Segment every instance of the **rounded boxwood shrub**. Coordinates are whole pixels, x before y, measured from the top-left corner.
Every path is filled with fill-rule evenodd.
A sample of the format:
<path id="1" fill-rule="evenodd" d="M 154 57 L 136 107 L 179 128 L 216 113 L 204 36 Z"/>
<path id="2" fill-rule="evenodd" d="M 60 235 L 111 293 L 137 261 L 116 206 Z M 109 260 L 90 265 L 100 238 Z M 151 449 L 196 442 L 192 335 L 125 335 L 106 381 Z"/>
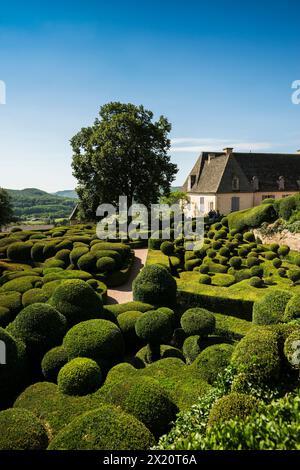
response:
<path id="1" fill-rule="evenodd" d="M 10 408 L 0 412 L 0 428 L 2 431 L 0 434 L 0 450 L 45 450 L 48 444 L 48 437 L 45 429 L 40 420 L 31 412 L 25 409 L 20 409 Z"/>
<path id="2" fill-rule="evenodd" d="M 272 260 L 276 258 L 277 256 L 275 252 L 271 251 L 265 251 L 267 252 L 263 253 L 263 257 L 264 256 L 266 260 Z"/>
<path id="3" fill-rule="evenodd" d="M 70 261 L 70 255 L 71 251 L 68 249 L 60 249 L 55 255 L 55 259 L 58 259 L 64 262 L 66 266 L 69 265 Z"/>
<path id="4" fill-rule="evenodd" d="M 199 277 L 198 283 L 199 282 L 201 284 L 205 284 L 210 285 L 212 282 L 211 277 L 209 275 L 205 274 L 201 274 Z"/>
<path id="5" fill-rule="evenodd" d="M 290 249 L 288 245 L 281 245 L 278 249 L 277 254 L 282 257 L 283 257 L 287 256 L 290 251 Z"/>
<path id="6" fill-rule="evenodd" d="M 11 313 L 9 309 L 5 307 L 1 307 L 0 305 L 0 327 L 4 327 L 6 326 L 11 322 L 13 318 Z"/>
<path id="7" fill-rule="evenodd" d="M 222 344 L 217 344 L 206 347 L 197 357 L 192 364 L 191 367 L 197 371 L 197 376 L 199 376 L 210 384 L 214 383 L 220 373 L 229 365 L 233 351 L 234 349 L 232 345 L 225 343 L 220 343 Z"/>
<path id="8" fill-rule="evenodd" d="M 170 427 L 171 422 L 175 420 L 178 409 L 167 393 L 154 378 L 148 377 L 140 377 L 130 389 L 123 405 L 125 410 L 147 426 L 147 427 L 153 434 L 157 438 L 167 431 Z"/>
<path id="9" fill-rule="evenodd" d="M 251 256 L 250 258 L 250 255 L 247 259 L 247 267 L 249 268 L 253 268 L 251 267 L 256 266 L 260 264 L 260 262 L 258 258 Z"/>
<path id="10" fill-rule="evenodd" d="M 96 262 L 97 260 L 95 255 L 91 253 L 86 253 L 79 258 L 77 262 L 78 268 L 83 271 L 90 272 L 91 272 L 95 271 L 96 267 Z"/>
<path id="11" fill-rule="evenodd" d="M 36 303 L 46 303 L 49 297 L 41 288 L 34 288 L 25 292 L 22 297 L 22 303 L 25 308 L 29 305 Z"/>
<path id="12" fill-rule="evenodd" d="M 65 336 L 63 341 L 63 345 L 66 349 L 68 354 L 68 358 L 71 359 L 78 357 L 84 357 L 92 359 L 97 362 L 100 366 L 104 365 L 105 367 L 107 361 L 110 363 L 123 357 L 124 351 L 124 340 L 120 329 L 113 323 L 107 320 L 99 319 L 94 319 L 81 322 L 70 329 Z"/>
<path id="13" fill-rule="evenodd" d="M 115 406 L 99 404 L 99 408 L 95 410 L 85 413 L 76 418 L 69 424 L 53 439 L 48 448 L 50 450 L 127 450 L 125 451 L 147 450 L 155 444 L 155 439 L 147 427 L 133 416 L 122 411 Z"/>
<path id="14" fill-rule="evenodd" d="M 223 247 L 219 249 L 219 255 L 222 256 L 227 257 L 227 259 L 230 255 L 230 251 L 228 247 L 224 246 Z"/>
<path id="15" fill-rule="evenodd" d="M 77 246 L 79 247 L 74 247 L 70 253 L 70 261 L 73 265 L 77 266 L 77 263 L 78 261 L 81 257 L 89 252 L 89 248 L 86 246 Z"/>
<path id="16" fill-rule="evenodd" d="M 191 259 L 185 262 L 185 263 L 184 267 L 186 271 L 191 271 L 195 268 L 201 265 L 202 261 L 200 258 L 196 259 Z"/>
<path id="17" fill-rule="evenodd" d="M 9 406 L 16 395 L 24 385 L 28 379 L 27 374 L 27 360 L 24 343 L 11 335 L 7 329 L 0 328 L 0 337 L 1 345 L 5 345 L 5 358 L 6 364 L 0 364 L 0 399 L 1 407 Z"/>
<path id="18" fill-rule="evenodd" d="M 207 274 L 209 271 L 209 265 L 205 264 L 202 264 L 199 268 L 199 272 L 202 274 Z"/>
<path id="19" fill-rule="evenodd" d="M 168 358 L 174 358 L 182 360 L 180 361 L 185 361 L 185 358 L 181 350 L 173 346 L 160 344 L 160 356 L 158 360 L 154 362 L 149 361 L 149 347 L 147 346 L 142 347 L 136 354 L 135 357 L 138 361 L 133 360 L 133 365 L 138 368 L 144 368 L 145 365 L 149 365 L 158 363 L 161 360 Z"/>
<path id="20" fill-rule="evenodd" d="M 11 261 L 28 263 L 31 259 L 31 249 L 33 245 L 31 242 L 17 242 L 10 244 L 7 250 L 7 256 Z"/>
<path id="21" fill-rule="evenodd" d="M 250 250 L 246 247 L 242 246 L 242 247 L 238 249 L 238 256 L 242 258 L 244 258 L 248 255 L 249 251 Z"/>
<path id="22" fill-rule="evenodd" d="M 296 369 L 300 369 L 300 330 L 296 330 L 287 337 L 284 344 L 284 354 L 292 368 Z"/>
<path id="23" fill-rule="evenodd" d="M 80 279 L 72 279 L 63 281 L 55 290 L 49 302 L 66 317 L 69 327 L 85 320 L 101 317 L 103 307 L 101 299 L 89 284 Z"/>
<path id="24" fill-rule="evenodd" d="M 213 241 L 212 244 L 212 248 L 215 250 L 219 250 L 222 246 L 222 242 L 217 240 L 218 241 Z"/>
<path id="25" fill-rule="evenodd" d="M 292 285 L 296 285 L 296 284 L 300 279 L 300 269 L 289 269 L 287 272 L 287 274 L 288 278 L 292 281 Z"/>
<path id="26" fill-rule="evenodd" d="M 283 321 L 288 322 L 296 319 L 300 317 L 300 294 L 294 294 L 290 299 L 286 305 L 283 318 Z"/>
<path id="27" fill-rule="evenodd" d="M 174 244 L 172 242 L 168 241 L 165 241 L 161 244 L 160 249 L 164 255 L 169 256 L 173 255 L 174 251 Z"/>
<path id="28" fill-rule="evenodd" d="M 282 263 L 282 261 L 278 258 L 274 258 L 272 262 L 273 266 L 278 269 L 279 268 L 281 267 Z"/>
<path id="29" fill-rule="evenodd" d="M 243 236 L 244 240 L 248 242 L 255 242 L 255 237 L 253 233 L 254 232 L 245 232 Z"/>
<path id="30" fill-rule="evenodd" d="M 270 383 L 277 379 L 280 369 L 281 362 L 279 352 L 277 338 L 277 334 L 269 329 L 265 328 L 258 328 L 253 331 L 251 331 L 243 338 L 239 342 L 236 346 L 232 356 L 232 363 L 238 372 L 242 372 L 248 375 L 251 380 L 255 383 Z"/>
<path id="31" fill-rule="evenodd" d="M 58 373 L 63 366 L 68 362 L 68 357 L 66 349 L 62 346 L 56 346 L 48 351 L 44 356 L 41 364 L 42 372 L 46 380 L 50 382 L 56 382 Z"/>
<path id="32" fill-rule="evenodd" d="M 252 277 L 263 277 L 264 271 L 262 266 L 255 265 L 250 268 L 250 273 Z"/>
<path id="33" fill-rule="evenodd" d="M 69 395 L 78 395 L 80 396 L 92 393 L 99 389 L 102 383 L 102 374 L 99 366 L 93 359 L 77 357 L 66 364 L 59 371 L 57 379 L 59 392 Z"/>
<path id="34" fill-rule="evenodd" d="M 10 324 L 11 332 L 25 343 L 27 352 L 32 356 L 44 354 L 47 351 L 52 347 L 60 344 L 66 331 L 66 318 L 57 310 L 51 305 L 43 303 L 35 303 L 24 308 L 16 317 L 14 321 Z"/>
<path id="35" fill-rule="evenodd" d="M 271 243 L 269 246 L 271 251 L 274 251 L 272 252 L 277 253 L 279 248 L 279 244 L 275 243 Z"/>
<path id="36" fill-rule="evenodd" d="M 160 357 L 160 345 L 170 340 L 172 336 L 173 331 L 172 324 L 172 320 L 170 316 L 166 313 L 156 310 L 158 311 L 150 311 L 146 312 L 139 318 L 137 320 L 135 324 L 135 330 L 137 335 L 140 339 L 148 344 L 148 356 L 147 358 L 149 363 L 159 359 Z"/>
<path id="37" fill-rule="evenodd" d="M 264 286 L 263 278 L 262 280 L 259 276 L 254 276 L 250 278 L 249 282 L 250 286 L 257 288 L 260 288 Z"/>
<path id="38" fill-rule="evenodd" d="M 97 267 L 97 271 L 105 273 L 114 272 L 112 271 L 116 270 L 116 262 L 113 258 L 109 257 L 101 257 L 101 258 L 97 260 L 96 267 Z"/>
<path id="39" fill-rule="evenodd" d="M 239 269 L 241 267 L 242 263 L 242 259 L 239 257 L 235 256 L 229 259 L 229 265 L 235 269 Z"/>
<path id="40" fill-rule="evenodd" d="M 199 335 L 202 337 L 208 336 L 208 335 L 213 333 L 215 329 L 216 323 L 214 314 L 203 308 L 194 307 L 189 309 L 185 311 L 181 318 L 181 326 L 186 334 L 189 336 L 194 335 Z"/>
<path id="41" fill-rule="evenodd" d="M 284 268 L 280 268 L 277 270 L 277 274 L 281 277 L 286 277 L 286 269 Z"/>
<path id="42" fill-rule="evenodd" d="M 129 349 L 133 349 L 140 344 L 140 341 L 136 334 L 135 329 L 135 325 L 137 321 L 144 313 L 137 311 L 129 311 L 120 314 L 117 318 L 117 321 L 124 338 L 126 347 Z"/>
<path id="43" fill-rule="evenodd" d="M 217 253 L 216 252 L 214 249 L 211 249 L 207 250 L 207 256 L 212 259 L 215 258 Z"/>
<path id="44" fill-rule="evenodd" d="M 236 418 L 244 419 L 259 407 L 259 402 L 256 398 L 251 395 L 233 392 L 229 394 L 222 397 L 215 402 L 212 407 L 209 415 L 208 426 L 211 426 L 219 424 L 223 422 Z"/>
<path id="45" fill-rule="evenodd" d="M 201 338 L 199 335 L 194 335 L 187 337 L 184 341 L 182 348 L 183 353 L 185 357 L 187 364 L 191 364 L 197 357 L 200 353 L 202 349 L 200 344 Z"/>
<path id="46" fill-rule="evenodd" d="M 149 265 L 144 267 L 133 282 L 133 300 L 155 305 L 166 306 L 173 306 L 176 302 L 176 297 L 177 285 L 175 280 L 165 266 L 157 265 Z"/>
<path id="47" fill-rule="evenodd" d="M 44 247 L 45 245 L 42 243 L 36 243 L 32 246 L 30 255 L 32 260 L 36 262 L 43 262 L 45 258 L 43 253 Z"/>
<path id="48" fill-rule="evenodd" d="M 269 292 L 263 297 L 254 302 L 253 309 L 253 323 L 260 325 L 266 325 L 283 322 L 284 320 L 284 314 L 286 306 L 293 294 L 288 291 L 278 290 L 274 290 Z"/>

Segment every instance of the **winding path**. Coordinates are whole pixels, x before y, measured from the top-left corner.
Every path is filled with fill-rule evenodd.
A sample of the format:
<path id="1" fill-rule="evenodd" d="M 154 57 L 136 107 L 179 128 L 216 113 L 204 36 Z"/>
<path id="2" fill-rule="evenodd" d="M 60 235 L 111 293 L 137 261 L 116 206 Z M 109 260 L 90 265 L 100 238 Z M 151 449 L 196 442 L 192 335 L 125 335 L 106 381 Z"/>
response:
<path id="1" fill-rule="evenodd" d="M 133 300 L 132 285 L 133 281 L 136 277 L 145 264 L 148 252 L 147 248 L 142 249 L 135 249 L 135 256 L 129 279 L 126 283 L 121 286 L 112 289 L 108 289 L 108 296 L 107 303 L 110 304 L 125 303 Z"/>

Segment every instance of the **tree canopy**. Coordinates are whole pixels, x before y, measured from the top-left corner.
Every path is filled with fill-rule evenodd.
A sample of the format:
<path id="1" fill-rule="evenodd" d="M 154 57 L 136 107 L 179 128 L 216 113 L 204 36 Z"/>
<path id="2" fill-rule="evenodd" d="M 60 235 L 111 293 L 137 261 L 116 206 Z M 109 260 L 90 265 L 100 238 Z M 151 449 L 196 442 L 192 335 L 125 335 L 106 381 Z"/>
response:
<path id="1" fill-rule="evenodd" d="M 13 216 L 13 209 L 12 205 L 11 198 L 6 190 L 2 188 L 0 188 L 0 227 L 8 223 L 12 220 Z"/>
<path id="2" fill-rule="evenodd" d="M 142 106 L 112 102 L 101 106 L 99 114 L 92 126 L 83 128 L 70 140 L 73 151 L 73 159 L 72 164 L 73 174 L 77 179 L 79 184 L 77 190 L 81 203 L 81 210 L 86 218 L 94 218 L 99 203 L 106 203 L 117 204 L 119 196 L 127 196 L 129 204 L 133 201 L 147 205 L 158 202 L 160 195 L 168 192 L 178 170 L 176 165 L 171 162 L 168 153 L 170 146 L 168 135 L 171 129 L 171 125 L 165 117 L 161 116 L 157 121 L 153 121 L 153 113 Z"/>

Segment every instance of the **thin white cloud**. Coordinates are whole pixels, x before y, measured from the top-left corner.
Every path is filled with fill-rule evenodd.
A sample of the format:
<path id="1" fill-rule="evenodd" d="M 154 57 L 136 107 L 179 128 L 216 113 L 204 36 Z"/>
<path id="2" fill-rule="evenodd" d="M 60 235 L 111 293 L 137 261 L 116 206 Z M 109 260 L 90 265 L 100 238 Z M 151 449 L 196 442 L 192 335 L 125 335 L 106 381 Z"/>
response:
<path id="1" fill-rule="evenodd" d="M 205 151 L 222 151 L 223 148 L 227 146 L 233 147 L 235 151 L 255 151 L 270 150 L 275 146 L 269 142 L 250 142 L 238 141 L 226 139 L 212 139 L 190 138 L 174 138 L 171 142 L 171 151 L 175 153 L 182 152 L 189 152 L 191 153 Z"/>

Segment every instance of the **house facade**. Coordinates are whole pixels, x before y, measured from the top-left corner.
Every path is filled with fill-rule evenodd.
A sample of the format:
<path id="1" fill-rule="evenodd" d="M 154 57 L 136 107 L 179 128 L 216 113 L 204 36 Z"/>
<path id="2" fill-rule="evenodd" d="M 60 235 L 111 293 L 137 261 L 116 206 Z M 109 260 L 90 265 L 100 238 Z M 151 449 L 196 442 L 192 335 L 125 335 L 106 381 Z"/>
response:
<path id="1" fill-rule="evenodd" d="M 293 154 L 253 153 L 247 153 L 233 152 L 233 148 L 226 148 L 221 152 L 202 152 L 184 183 L 182 190 L 189 195 L 192 208 L 192 215 L 195 216 L 207 213 L 212 210 L 218 211 L 222 214 L 227 214 L 233 211 L 242 210 L 259 205 L 265 198 L 282 198 L 300 191 L 300 150 Z"/>

